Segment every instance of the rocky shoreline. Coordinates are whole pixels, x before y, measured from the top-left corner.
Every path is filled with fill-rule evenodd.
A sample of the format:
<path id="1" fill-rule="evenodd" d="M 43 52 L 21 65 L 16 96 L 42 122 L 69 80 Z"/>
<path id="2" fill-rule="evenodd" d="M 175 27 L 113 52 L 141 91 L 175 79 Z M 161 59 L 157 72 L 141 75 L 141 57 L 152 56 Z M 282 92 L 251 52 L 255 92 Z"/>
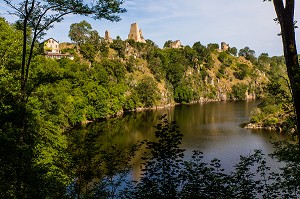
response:
<path id="1" fill-rule="evenodd" d="M 271 131 L 275 131 L 282 132 L 282 128 L 278 125 L 275 125 L 267 126 L 263 124 L 259 123 L 247 123 L 243 125 L 243 128 L 250 129 L 262 129 Z"/>
<path id="2" fill-rule="evenodd" d="M 201 99 L 196 101 L 192 101 L 188 103 L 170 103 L 165 105 L 149 107 L 144 107 L 136 108 L 132 110 L 126 111 L 124 111 L 124 113 L 127 112 L 139 112 L 147 110 L 153 110 L 162 109 L 170 107 L 173 107 L 179 105 L 188 105 L 200 103 L 216 102 L 227 101 L 236 101 L 234 100 L 227 100 L 215 99 L 211 99 L 201 98 Z"/>

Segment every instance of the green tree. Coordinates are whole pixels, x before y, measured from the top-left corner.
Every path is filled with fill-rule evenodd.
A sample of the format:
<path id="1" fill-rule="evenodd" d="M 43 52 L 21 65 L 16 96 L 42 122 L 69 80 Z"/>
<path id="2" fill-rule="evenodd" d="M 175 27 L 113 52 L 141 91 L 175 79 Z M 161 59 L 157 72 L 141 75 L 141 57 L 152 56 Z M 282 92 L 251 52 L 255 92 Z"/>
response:
<path id="1" fill-rule="evenodd" d="M 236 56 L 237 56 L 237 48 L 235 47 L 230 47 L 229 50 L 228 50 L 231 55 Z"/>
<path id="2" fill-rule="evenodd" d="M 19 38 L 21 37 L 21 32 L 17 30 L 6 22 L 5 19 L 0 17 L 0 36 L 1 40 L 0 47 L 0 66 L 4 66 L 10 68 L 8 69 L 13 69 L 17 70 L 20 65 L 21 56 L 20 56 L 22 48 L 21 47 L 21 42 Z"/>
<path id="3" fill-rule="evenodd" d="M 21 85 L 21 95 L 22 93 L 21 101 L 25 101 L 27 93 L 26 86 L 28 79 L 30 66 L 36 41 L 42 38 L 46 31 L 53 27 L 54 23 L 62 21 L 64 16 L 70 14 L 74 14 L 90 16 L 96 19 L 100 19 L 102 18 L 113 21 L 117 21 L 121 18 L 116 14 L 125 12 L 126 10 L 120 7 L 123 1 L 117 0 L 102 0 L 95 2 L 85 2 L 82 0 L 75 1 L 67 0 L 25 0 L 16 2 L 11 0 L 3 0 L 13 11 L 12 14 L 16 15 L 19 18 L 19 22 L 22 27 L 23 37 L 23 43 L 21 73 L 20 83 Z M 28 34 L 28 30 L 31 30 L 31 34 Z M 29 46 L 29 52 L 27 51 Z"/>
<path id="4" fill-rule="evenodd" d="M 238 83 L 238 84 L 232 86 L 232 91 L 233 99 L 238 100 L 245 100 L 245 95 L 247 91 L 248 88 L 246 87 L 248 86 L 242 83 Z"/>
<path id="5" fill-rule="evenodd" d="M 261 55 L 259 55 L 258 60 L 258 65 L 259 69 L 263 71 L 267 71 L 268 66 L 270 65 L 271 59 L 268 54 L 269 53 L 261 53 Z"/>
<path id="6" fill-rule="evenodd" d="M 87 21 L 84 20 L 78 23 L 71 24 L 69 33 L 68 35 L 70 39 L 79 45 L 83 44 L 84 43 L 89 39 L 91 35 L 92 27 Z"/>
<path id="7" fill-rule="evenodd" d="M 145 153 L 143 160 L 146 160 L 145 167 L 143 170 L 143 174 L 140 180 L 137 184 L 135 188 L 126 193 L 127 198 L 177 198 L 178 194 L 178 188 L 181 182 L 180 175 L 179 171 L 182 164 L 183 152 L 184 150 L 179 147 L 183 136 L 175 122 L 170 122 L 166 119 L 166 115 L 160 117 L 161 122 L 155 126 L 155 135 L 156 139 L 154 142 L 146 141 L 147 148 L 150 150 L 150 154 Z"/>
<path id="8" fill-rule="evenodd" d="M 120 37 L 117 37 L 116 40 L 112 41 L 114 42 L 110 44 L 110 47 L 118 52 L 119 57 L 124 58 L 125 58 L 125 53 L 126 43 L 123 41 L 122 41 Z"/>
<path id="9" fill-rule="evenodd" d="M 163 47 L 165 48 L 169 48 L 171 43 L 174 41 L 171 40 L 169 40 L 165 42 Z"/>
<path id="10" fill-rule="evenodd" d="M 197 61 L 199 61 L 197 57 L 197 52 L 189 46 L 185 46 L 183 49 L 183 53 L 184 53 L 186 58 L 188 62 L 188 65 L 195 66 L 193 67 L 197 68 L 199 62 Z"/>
<path id="11" fill-rule="evenodd" d="M 15 160 L 11 165 L 10 172 L 12 174 L 10 189 L 6 191 L 14 198 L 46 198 L 44 189 L 47 189 L 45 178 L 42 172 L 47 172 L 51 167 L 42 164 L 38 166 L 35 161 L 36 157 L 42 157 L 39 146 L 45 144 L 43 135 L 45 129 L 48 129 L 46 137 L 51 140 L 51 138 L 55 139 L 54 133 L 59 131 L 49 129 L 55 129 L 51 122 L 43 128 L 39 116 L 30 106 L 38 104 L 38 100 L 36 103 L 29 103 L 32 99 L 30 96 L 45 79 L 37 79 L 42 82 L 34 82 L 30 76 L 32 67 L 32 62 L 35 55 L 34 52 L 37 48 L 37 40 L 42 39 L 46 31 L 53 27 L 54 23 L 62 21 L 64 16 L 70 14 L 74 14 L 90 16 L 96 19 L 102 18 L 113 21 L 117 21 L 121 19 L 117 14 L 125 11 L 121 6 L 124 1 L 114 0 L 100 0 L 96 2 L 79 0 L 75 1 L 69 0 L 3 0 L 10 9 L 10 13 L 16 15 L 19 19 L 17 23 L 22 33 L 22 55 L 20 67 L 16 66 L 18 75 L 19 85 L 18 97 L 11 101 L 5 106 L 12 106 L 11 112 L 5 112 L 5 118 L 10 120 L 3 121 L 0 132 L 4 135 L 4 140 L 11 140 L 10 145 L 12 153 L 8 155 Z M 33 188 L 38 185 L 37 189 Z"/>
<path id="12" fill-rule="evenodd" d="M 215 43 L 210 43 L 207 45 L 207 49 L 211 52 L 213 52 L 215 50 L 219 49 L 219 44 Z"/>
<path id="13" fill-rule="evenodd" d="M 198 54 L 198 57 L 199 61 L 207 61 L 208 58 L 210 54 L 210 51 L 203 45 L 199 42 L 195 42 L 192 47 Z"/>
<path id="14" fill-rule="evenodd" d="M 245 58 L 253 63 L 254 63 L 256 59 L 255 56 L 255 51 L 251 49 L 247 46 L 247 47 L 242 48 L 244 49 L 240 49 L 238 55 L 241 56 L 245 57 Z"/>
<path id="15" fill-rule="evenodd" d="M 159 99 L 159 97 L 157 89 L 157 84 L 155 81 L 152 77 L 144 77 L 141 82 L 137 85 L 136 90 L 139 96 L 139 98 L 146 108 L 147 107 L 151 107 L 155 105 L 157 100 Z"/>
<path id="16" fill-rule="evenodd" d="M 229 55 L 227 51 L 225 52 L 221 52 L 218 57 L 219 60 L 223 65 L 228 67 L 229 66 L 232 64 L 231 56 Z"/>
<path id="17" fill-rule="evenodd" d="M 93 62 L 97 52 L 97 50 L 93 44 L 91 43 L 85 43 L 81 44 L 80 48 L 80 52 L 83 56 L 83 57 L 91 62 Z"/>
<path id="18" fill-rule="evenodd" d="M 174 91 L 174 99 L 176 102 L 183 103 L 188 103 L 192 101 L 193 99 L 193 90 L 187 85 L 181 84 L 177 86 Z"/>
<path id="19" fill-rule="evenodd" d="M 99 50 L 100 50 L 101 40 L 99 33 L 95 30 L 92 30 L 90 33 L 90 37 L 88 38 L 88 42 L 93 44 L 96 49 Z"/>
<path id="20" fill-rule="evenodd" d="M 238 64 L 237 67 L 238 68 L 236 72 L 233 73 L 233 74 L 235 77 L 236 78 L 240 80 L 243 80 L 246 76 L 250 75 L 250 69 L 248 65 L 246 64 Z"/>
<path id="21" fill-rule="evenodd" d="M 146 42 L 148 45 L 158 48 L 158 46 L 159 45 L 155 44 L 155 42 L 149 39 L 147 39 Z"/>

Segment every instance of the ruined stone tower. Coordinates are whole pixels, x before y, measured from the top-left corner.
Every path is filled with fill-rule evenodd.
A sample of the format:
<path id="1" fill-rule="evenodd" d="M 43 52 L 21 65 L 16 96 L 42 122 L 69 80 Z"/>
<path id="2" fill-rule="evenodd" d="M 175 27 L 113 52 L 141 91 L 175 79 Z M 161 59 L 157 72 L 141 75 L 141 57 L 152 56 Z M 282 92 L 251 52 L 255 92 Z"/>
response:
<path id="1" fill-rule="evenodd" d="M 176 40 L 176 41 L 171 42 L 169 47 L 172 48 L 182 48 L 182 45 L 180 40 Z"/>
<path id="2" fill-rule="evenodd" d="M 133 23 L 132 25 L 131 23 L 130 32 L 128 36 L 128 39 L 131 39 L 135 41 L 136 42 L 146 43 L 146 42 L 142 34 L 142 30 L 140 30 L 138 29 L 138 25 L 137 23 Z"/>
<path id="3" fill-rule="evenodd" d="M 112 43 L 113 41 L 113 40 L 110 36 L 109 30 L 108 32 L 106 29 L 105 34 L 105 39 L 104 37 L 105 41 L 107 41 L 108 43 Z"/>
<path id="4" fill-rule="evenodd" d="M 224 51 L 228 51 L 229 49 L 229 44 L 228 44 L 225 42 L 221 42 L 221 50 Z"/>

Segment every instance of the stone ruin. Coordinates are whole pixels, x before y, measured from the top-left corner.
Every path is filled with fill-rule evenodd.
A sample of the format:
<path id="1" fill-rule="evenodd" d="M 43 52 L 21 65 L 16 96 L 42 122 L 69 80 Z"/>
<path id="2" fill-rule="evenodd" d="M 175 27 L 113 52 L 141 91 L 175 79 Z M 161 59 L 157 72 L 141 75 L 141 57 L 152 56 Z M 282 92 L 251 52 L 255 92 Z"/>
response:
<path id="1" fill-rule="evenodd" d="M 229 49 L 229 44 L 228 44 L 225 42 L 221 42 L 221 51 L 228 51 Z"/>
<path id="2" fill-rule="evenodd" d="M 105 41 L 109 42 L 107 43 L 112 43 L 113 41 L 113 40 L 110 36 L 110 34 L 108 30 L 106 30 L 105 33 L 105 38 L 104 36 Z"/>
<path id="3" fill-rule="evenodd" d="M 139 31 L 138 26 L 138 24 L 136 23 L 132 23 L 134 24 L 131 24 L 129 35 L 128 34 L 128 39 L 131 39 L 135 41 L 136 42 L 146 43 L 146 42 L 142 34 L 142 30 L 140 29 Z"/>
<path id="4" fill-rule="evenodd" d="M 182 45 L 180 40 L 176 40 L 176 41 L 171 42 L 169 46 L 171 48 L 182 48 Z"/>

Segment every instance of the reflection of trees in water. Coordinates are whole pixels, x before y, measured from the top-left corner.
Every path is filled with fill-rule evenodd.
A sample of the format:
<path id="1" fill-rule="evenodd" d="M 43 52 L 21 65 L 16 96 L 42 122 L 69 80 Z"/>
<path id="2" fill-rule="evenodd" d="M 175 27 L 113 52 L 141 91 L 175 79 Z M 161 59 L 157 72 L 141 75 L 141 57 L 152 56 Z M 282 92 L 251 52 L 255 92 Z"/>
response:
<path id="1" fill-rule="evenodd" d="M 229 173 L 224 171 L 219 159 L 214 159 L 209 163 L 204 162 L 204 158 L 202 153 L 198 151 L 194 152 L 190 160 L 185 161 L 183 151 L 179 146 L 183 136 L 174 122 L 168 122 L 165 116 L 155 127 L 155 138 L 147 141 L 143 145 L 148 151 L 137 151 L 137 155 L 142 156 L 144 161 L 142 173 L 138 173 L 140 177 L 138 182 L 129 182 L 126 177 L 131 168 L 133 155 L 139 147 L 131 144 L 133 143 L 124 143 L 120 146 L 114 144 L 113 139 L 118 136 L 118 131 L 125 129 L 130 130 L 132 127 L 120 128 L 125 123 L 130 124 L 140 127 L 145 127 L 145 125 L 139 126 L 139 123 L 133 122 L 136 118 L 141 120 L 150 119 L 155 119 L 145 114 L 137 116 L 128 116 L 123 118 L 118 121 L 114 120 L 110 120 L 106 122 L 90 125 L 89 130 L 85 129 L 78 129 L 70 132 L 69 138 L 70 144 L 69 148 L 72 159 L 72 174 L 75 179 L 73 184 L 73 192 L 69 191 L 70 196 L 81 195 L 87 196 L 91 198 L 254 198 L 259 195 L 266 198 L 283 197 L 281 196 L 293 197 L 297 195 L 299 191 L 298 183 L 299 179 L 298 173 L 299 167 L 298 160 L 299 152 L 297 148 L 290 151 L 295 158 L 287 158 L 282 161 L 289 161 L 288 167 L 283 168 L 283 173 L 270 173 L 270 168 L 267 167 L 265 156 L 260 151 L 256 150 L 251 154 L 247 156 L 241 156 L 240 162 L 236 164 L 233 171 Z M 282 148 L 283 145 L 276 145 L 280 150 L 275 155 L 280 158 L 286 157 L 287 153 Z M 291 145 L 287 146 L 292 149 Z"/>
<path id="2" fill-rule="evenodd" d="M 69 187 L 69 193 L 70 197 L 79 197 L 82 195 L 90 195 L 95 193 L 95 189 L 99 189 L 99 187 L 110 187 L 112 188 L 105 192 L 110 193 L 116 192 L 113 189 L 115 181 L 118 175 L 119 180 L 123 181 L 130 169 L 130 162 L 136 150 L 136 145 L 137 141 L 127 142 L 120 142 L 126 135 L 128 130 L 129 133 L 132 128 L 128 128 L 128 117 L 123 117 L 125 118 L 112 119 L 91 124 L 86 127 L 79 127 L 68 132 L 67 136 L 68 138 L 68 153 L 70 157 L 69 167 L 70 175 L 74 177 L 74 182 Z"/>
<path id="3" fill-rule="evenodd" d="M 217 109 L 215 104 L 205 104 L 205 106 L 185 106 L 171 107 L 167 109 L 162 109 L 154 111 L 146 111 L 135 113 L 128 113 L 121 117 L 108 119 L 108 120 L 91 123 L 84 127 L 79 127 L 69 132 L 69 152 L 73 158 L 72 161 L 77 162 L 71 165 L 72 170 L 78 171 L 82 176 L 82 180 L 86 186 L 91 180 L 99 179 L 105 175 L 103 168 L 104 153 L 110 154 L 109 150 L 112 145 L 118 149 L 113 149 L 110 158 L 113 159 L 117 159 L 113 156 L 113 152 L 117 150 L 126 150 L 135 144 L 139 141 L 148 140 L 150 141 L 154 139 L 153 133 L 155 129 L 153 128 L 159 121 L 159 116 L 168 112 L 167 118 L 170 120 L 174 120 L 179 121 L 180 125 L 187 126 L 194 126 L 199 124 L 199 121 L 204 124 L 214 122 L 219 119 L 218 115 L 228 111 L 232 105 L 227 103 L 227 105 L 223 104 L 219 105 Z M 133 179 L 138 180 L 142 173 L 140 165 L 146 149 L 143 146 L 136 154 L 130 162 L 134 168 L 131 172 Z M 82 187 L 78 180 L 78 187 Z M 221 111 L 218 109 L 224 107 Z"/>

